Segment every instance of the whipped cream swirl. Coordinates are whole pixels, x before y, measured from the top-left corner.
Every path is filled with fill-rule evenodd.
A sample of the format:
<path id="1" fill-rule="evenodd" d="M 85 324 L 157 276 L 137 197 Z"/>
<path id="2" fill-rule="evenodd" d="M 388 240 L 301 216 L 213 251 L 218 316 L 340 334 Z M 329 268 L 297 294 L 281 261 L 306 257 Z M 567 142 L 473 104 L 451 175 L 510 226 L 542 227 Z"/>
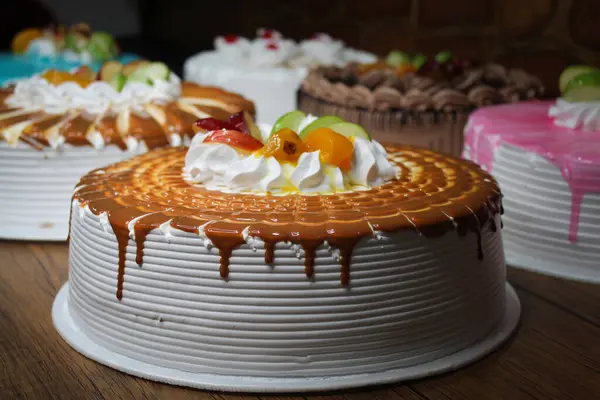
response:
<path id="1" fill-rule="evenodd" d="M 189 182 L 202 185 L 210 190 L 218 190 L 229 193 L 246 193 L 284 195 L 292 193 L 311 194 L 326 194 L 341 193 L 356 190 L 367 190 L 372 187 L 381 185 L 396 178 L 400 170 L 389 161 L 385 149 L 377 142 L 354 137 L 354 149 L 350 170 L 346 172 L 335 166 L 321 163 L 319 151 L 302 153 L 296 164 L 281 163 L 275 158 L 241 152 L 226 144 L 203 141 L 210 133 L 196 135 L 186 156 L 184 171 Z"/>
<path id="2" fill-rule="evenodd" d="M 63 114 L 67 111 L 75 109 L 87 111 L 92 114 L 99 114 L 107 111 L 120 112 L 127 109 L 143 113 L 143 105 L 153 102 L 166 103 L 180 96 L 181 84 L 179 77 L 171 73 L 168 80 L 154 80 L 152 85 L 138 82 L 128 82 L 120 92 L 116 90 L 106 82 L 100 81 L 94 82 L 84 88 L 74 82 L 67 82 L 57 85 L 53 85 L 39 75 L 33 77 L 17 81 L 13 94 L 6 99 L 5 103 L 12 107 L 30 110 L 42 110 L 50 114 Z"/>
<path id="3" fill-rule="evenodd" d="M 548 113 L 549 117 L 553 118 L 555 125 L 566 127 L 572 129 L 581 129 L 587 131 L 600 131 L 600 102 L 578 102 L 574 103 L 558 98 L 555 104 L 550 107 Z"/>

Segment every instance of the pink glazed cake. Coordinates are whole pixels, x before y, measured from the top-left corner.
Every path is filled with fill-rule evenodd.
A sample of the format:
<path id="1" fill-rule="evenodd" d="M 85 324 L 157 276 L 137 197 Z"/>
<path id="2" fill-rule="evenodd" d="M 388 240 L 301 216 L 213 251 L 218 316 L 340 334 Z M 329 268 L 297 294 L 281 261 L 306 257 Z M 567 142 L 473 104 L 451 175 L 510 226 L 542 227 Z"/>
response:
<path id="1" fill-rule="evenodd" d="M 563 98 L 550 102 L 531 102 L 482 108 L 471 115 L 466 128 L 464 157 L 478 163 L 495 176 L 504 192 L 504 242 L 508 264 L 536 270 L 549 274 L 590 281 L 600 281 L 600 102 L 571 102 Z"/>

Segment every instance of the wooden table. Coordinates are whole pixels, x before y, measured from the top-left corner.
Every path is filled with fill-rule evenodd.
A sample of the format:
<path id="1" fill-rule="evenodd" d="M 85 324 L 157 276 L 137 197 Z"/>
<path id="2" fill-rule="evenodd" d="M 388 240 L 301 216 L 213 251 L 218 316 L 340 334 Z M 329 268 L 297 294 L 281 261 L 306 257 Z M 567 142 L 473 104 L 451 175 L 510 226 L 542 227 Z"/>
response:
<path id="1" fill-rule="evenodd" d="M 247 400 L 270 399 L 346 400 L 405 399 L 409 400 L 430 399 L 600 399 L 600 290 L 600 286 L 565 281 L 516 270 L 509 270 L 509 278 L 519 294 L 523 309 L 521 322 L 517 334 L 496 352 L 479 362 L 455 372 L 438 377 L 396 385 L 314 395 L 297 396 L 249 395 L 226 394 L 180 388 L 135 378 L 103 366 L 84 357 L 68 346 L 53 328 L 50 311 L 55 294 L 67 279 L 67 246 L 63 244 L 34 244 L 0 241 L 0 394 L 1 399 L 175 399 Z"/>

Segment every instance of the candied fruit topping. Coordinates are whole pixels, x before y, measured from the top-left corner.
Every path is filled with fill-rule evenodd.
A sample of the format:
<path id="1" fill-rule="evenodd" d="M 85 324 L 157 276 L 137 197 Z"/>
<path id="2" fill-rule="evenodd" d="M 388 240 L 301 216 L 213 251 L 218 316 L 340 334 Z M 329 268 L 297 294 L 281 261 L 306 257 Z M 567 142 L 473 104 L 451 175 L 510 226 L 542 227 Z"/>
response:
<path id="1" fill-rule="evenodd" d="M 281 162 L 296 162 L 302 153 L 308 151 L 306 144 L 302 140 L 297 133 L 290 129 L 285 128 L 271 135 L 264 147 L 260 152 L 260 155 L 267 157 L 274 157 Z"/>
<path id="2" fill-rule="evenodd" d="M 345 170 L 351 169 L 350 162 L 354 148 L 353 143 L 347 138 L 329 128 L 318 128 L 310 133 L 305 139 L 305 143 L 310 152 L 320 150 L 320 158 L 321 162 L 333 165 Z"/>

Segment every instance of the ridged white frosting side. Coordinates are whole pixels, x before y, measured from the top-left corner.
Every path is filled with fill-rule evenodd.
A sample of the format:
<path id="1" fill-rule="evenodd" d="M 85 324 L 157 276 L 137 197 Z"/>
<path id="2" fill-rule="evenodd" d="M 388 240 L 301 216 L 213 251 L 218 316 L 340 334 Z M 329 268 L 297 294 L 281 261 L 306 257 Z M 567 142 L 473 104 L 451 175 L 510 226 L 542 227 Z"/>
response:
<path id="1" fill-rule="evenodd" d="M 152 364 L 199 373 L 272 377 L 314 377 L 380 371 L 427 362 L 458 351 L 479 340 L 498 323 L 504 311 L 505 266 L 500 232 L 482 231 L 484 259 L 478 260 L 476 235 L 469 233 L 463 237 L 452 231 L 438 238 L 427 238 L 412 231 L 406 231 L 364 239 L 355 248 L 350 269 L 351 279 L 349 288 L 340 284 L 340 269 L 335 250 L 323 245 L 317 252 L 314 279 L 308 279 L 304 272 L 303 251 L 296 246 L 280 243 L 275 249 L 275 266 L 265 265 L 263 242 L 248 237 L 246 245 L 233 251 L 228 281 L 220 278 L 218 250 L 203 236 L 179 231 L 164 225 L 147 235 L 142 266 L 135 264 L 135 245 L 131 239 L 127 248 L 123 295 L 121 302 L 116 298 L 118 259 L 117 241 L 105 217 L 95 215 L 75 202 L 73 206 L 69 277 L 69 307 L 76 324 L 92 340 L 111 350 Z"/>
<path id="2" fill-rule="evenodd" d="M 217 86 L 242 95 L 255 103 L 257 111 L 257 119 L 259 123 L 273 124 L 282 115 L 296 108 L 296 92 L 309 70 L 305 67 L 293 68 L 276 67 L 272 68 L 251 68 L 224 62 L 220 55 L 213 51 L 198 54 L 186 60 L 184 67 L 184 79 L 190 81 L 205 85 Z"/>
<path id="3" fill-rule="evenodd" d="M 502 143 L 495 152 L 492 173 L 499 183 L 504 195 L 503 202 L 505 213 L 503 217 L 504 226 L 503 235 L 508 263 L 526 264 L 538 269 L 560 271 L 575 267 L 588 268 L 596 271 L 600 270 L 600 194 L 587 194 L 583 196 L 580 213 L 576 242 L 569 242 L 569 235 L 572 198 L 571 190 L 557 167 L 545 158 L 517 147 Z M 468 147 L 464 153 L 466 157 L 471 153 Z"/>
<path id="4" fill-rule="evenodd" d="M 99 150 L 88 146 L 74 147 L 67 145 L 58 150 L 48 149 L 42 152 L 20 142 L 14 147 L 0 140 L 0 238 L 42 240 L 66 240 L 68 233 L 68 222 L 73 189 L 82 175 L 93 169 L 131 157 L 133 153 L 123 151 L 112 145 Z"/>

